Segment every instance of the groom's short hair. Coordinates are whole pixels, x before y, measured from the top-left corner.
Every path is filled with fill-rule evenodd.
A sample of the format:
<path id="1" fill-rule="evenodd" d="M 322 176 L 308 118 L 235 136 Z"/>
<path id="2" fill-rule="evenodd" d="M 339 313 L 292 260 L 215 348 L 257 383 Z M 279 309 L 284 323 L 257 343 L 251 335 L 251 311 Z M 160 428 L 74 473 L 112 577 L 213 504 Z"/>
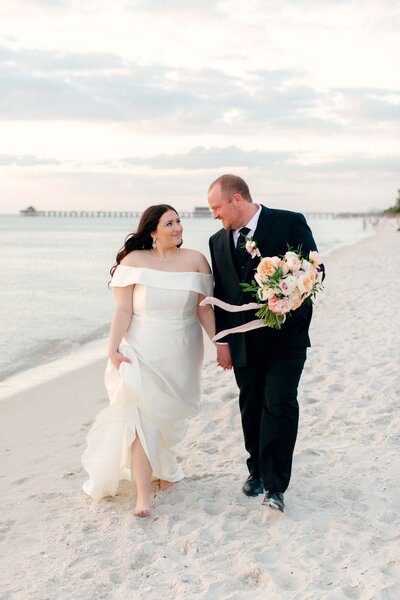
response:
<path id="1" fill-rule="evenodd" d="M 235 175 L 229 174 L 224 174 L 213 181 L 209 187 L 208 191 L 210 192 L 215 185 L 219 184 L 222 192 L 226 195 L 230 197 L 237 193 L 250 202 L 252 201 L 249 188 L 246 182 L 240 177 Z"/>

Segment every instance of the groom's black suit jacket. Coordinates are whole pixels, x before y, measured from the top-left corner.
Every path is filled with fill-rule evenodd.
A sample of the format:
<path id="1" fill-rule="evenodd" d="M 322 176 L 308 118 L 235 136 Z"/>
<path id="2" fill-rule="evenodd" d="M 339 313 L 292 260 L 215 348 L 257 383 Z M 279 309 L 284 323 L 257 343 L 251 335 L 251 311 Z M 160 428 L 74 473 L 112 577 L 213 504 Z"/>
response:
<path id="1" fill-rule="evenodd" d="M 308 332 L 312 314 L 312 304 L 306 302 L 287 318 L 281 329 L 277 330 L 267 327 L 243 334 L 231 334 L 222 340 L 229 343 L 234 367 L 245 367 L 256 353 L 261 357 L 267 353 L 273 354 L 287 350 L 305 348 L 311 345 Z M 263 257 L 270 256 L 282 256 L 288 249 L 288 244 L 295 252 L 300 244 L 302 254 L 307 256 L 310 250 L 317 249 L 311 230 L 302 214 L 290 211 L 267 208 L 263 206 L 253 238 Z M 210 250 L 215 283 L 214 296 L 230 304 L 241 305 L 255 300 L 249 293 L 243 291 L 240 282 L 250 282 L 254 277 L 254 272 L 259 262 L 259 258 L 249 258 L 241 276 L 235 262 L 234 255 L 235 251 L 231 231 L 222 229 L 210 238 Z M 256 310 L 237 313 L 230 313 L 216 307 L 215 311 L 217 333 L 225 329 L 232 328 L 254 319 Z M 238 243 L 245 242 L 239 239 Z"/>

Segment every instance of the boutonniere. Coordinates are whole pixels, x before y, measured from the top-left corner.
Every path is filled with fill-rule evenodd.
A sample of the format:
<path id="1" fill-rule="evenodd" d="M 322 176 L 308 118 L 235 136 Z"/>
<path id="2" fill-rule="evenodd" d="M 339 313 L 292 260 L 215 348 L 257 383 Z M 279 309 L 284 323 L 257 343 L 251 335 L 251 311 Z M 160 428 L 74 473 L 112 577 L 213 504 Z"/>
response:
<path id="1" fill-rule="evenodd" d="M 251 238 L 252 237 L 243 236 L 246 242 L 242 245 L 249 254 L 250 254 L 252 259 L 256 258 L 257 257 L 261 257 L 261 254 L 259 249 L 258 249 L 256 241 Z"/>

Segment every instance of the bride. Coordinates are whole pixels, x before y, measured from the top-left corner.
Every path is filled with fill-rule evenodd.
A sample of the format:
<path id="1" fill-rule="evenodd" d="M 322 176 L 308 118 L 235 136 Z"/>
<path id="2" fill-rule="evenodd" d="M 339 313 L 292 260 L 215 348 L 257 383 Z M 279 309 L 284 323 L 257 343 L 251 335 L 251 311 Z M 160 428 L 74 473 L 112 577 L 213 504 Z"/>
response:
<path id="1" fill-rule="evenodd" d="M 89 476 L 83 487 L 86 493 L 96 499 L 116 494 L 121 479 L 135 479 L 137 494 L 134 516 L 145 517 L 150 515 L 151 479 L 157 477 L 161 489 L 166 489 L 185 476 L 177 461 L 175 447 L 185 436 L 187 419 L 196 412 L 200 394 L 200 375 L 203 357 L 203 339 L 200 323 L 211 340 L 215 332 L 214 314 L 210 306 L 199 308 L 199 303 L 206 295 L 212 295 L 213 278 L 206 258 L 198 251 L 182 248 L 182 225 L 175 208 L 163 204 L 147 207 L 141 218 L 136 232 L 128 235 L 110 272 L 112 277 L 110 285 L 114 288 L 116 305 L 109 338 L 109 358 L 105 375 L 105 381 L 109 396 L 110 405 L 99 413 L 87 437 L 87 448 L 82 458 L 82 463 Z"/>

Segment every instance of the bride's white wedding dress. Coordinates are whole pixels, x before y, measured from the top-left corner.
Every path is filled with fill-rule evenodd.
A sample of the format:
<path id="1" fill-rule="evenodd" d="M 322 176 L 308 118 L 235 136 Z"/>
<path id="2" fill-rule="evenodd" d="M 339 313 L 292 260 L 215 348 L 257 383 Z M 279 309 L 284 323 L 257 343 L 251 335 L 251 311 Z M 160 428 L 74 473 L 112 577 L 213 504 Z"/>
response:
<path id="1" fill-rule="evenodd" d="M 123 361 L 118 371 L 109 360 L 104 377 L 109 396 L 109 406 L 100 411 L 87 437 L 88 446 L 82 458 L 82 463 L 89 476 L 82 488 L 86 493 L 96 499 L 116 494 L 120 479 L 131 479 L 130 462 L 130 447 L 137 434 L 151 464 L 154 477 L 173 482 L 179 481 L 184 475 L 176 459 L 175 448 L 186 432 L 187 418 L 196 412 L 200 395 L 200 375 L 203 357 L 203 340 L 201 327 L 197 315 L 198 293 L 208 296 L 212 294 L 212 275 L 193 272 L 170 272 L 119 265 L 115 271 L 110 286 L 123 287 L 134 284 L 133 293 L 133 314 L 131 322 L 119 350 L 132 360 L 132 365 Z"/>

